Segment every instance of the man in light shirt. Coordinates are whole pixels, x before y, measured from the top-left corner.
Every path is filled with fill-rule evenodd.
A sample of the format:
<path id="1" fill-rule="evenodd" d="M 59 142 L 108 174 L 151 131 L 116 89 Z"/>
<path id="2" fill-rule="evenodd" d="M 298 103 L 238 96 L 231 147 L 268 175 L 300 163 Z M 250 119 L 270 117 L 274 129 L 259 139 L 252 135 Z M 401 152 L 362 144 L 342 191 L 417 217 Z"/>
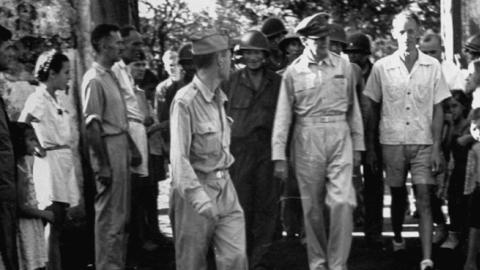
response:
<path id="1" fill-rule="evenodd" d="M 419 49 L 424 53 L 435 58 L 441 63 L 442 71 L 450 91 L 451 90 L 465 90 L 465 86 L 466 80 L 464 73 L 454 63 L 443 58 L 442 54 L 444 50 L 442 43 L 442 39 L 440 35 L 435 33 L 428 33 L 423 36 L 419 46 Z"/>
<path id="2" fill-rule="evenodd" d="M 129 65 L 132 62 L 138 59 L 142 51 L 143 42 L 140 34 L 134 27 L 129 26 L 121 28 L 120 32 L 122 36 L 124 47 L 121 53 L 121 60 L 117 62 L 113 65 L 112 70 L 117 78 L 126 104 L 129 129 L 129 134 L 140 152 L 142 158 L 141 165 L 131 167 L 131 188 L 132 202 L 130 224 L 130 231 L 128 259 L 129 264 L 135 265 L 141 249 L 147 240 L 145 234 L 147 230 L 145 222 L 144 195 L 149 193 L 143 190 L 148 186 L 148 148 L 146 130 L 144 123 L 148 112 L 142 111 L 137 98 L 136 91 L 144 91 L 135 86 L 134 80 Z"/>
<path id="3" fill-rule="evenodd" d="M 367 97 L 367 106 L 372 121 L 367 121 L 371 126 L 367 127 L 368 132 L 367 143 L 374 145 L 375 132 L 379 127 L 380 141 L 382 145 L 383 158 L 386 174 L 386 181 L 390 188 L 392 196 L 392 223 L 394 234 L 393 245 L 395 252 L 405 248 L 405 243 L 401 235 L 406 205 L 406 189 L 405 182 L 409 170 L 416 189 L 417 205 L 420 216 L 420 224 L 419 228 L 423 257 L 420 266 L 421 270 L 433 270 L 433 263 L 431 259 L 432 245 L 432 227 L 431 198 L 435 185 L 434 175 L 438 174 L 442 169 L 441 150 L 441 133 L 443 125 L 443 114 L 442 101 L 450 96 L 449 89 L 443 76 L 441 67 L 439 62 L 433 58 L 420 52 L 416 47 L 419 34 L 420 23 L 418 17 L 410 11 L 403 11 L 395 16 L 392 25 L 392 36 L 397 40 L 398 50 L 391 55 L 381 59 L 374 64 L 372 71 L 365 87 L 364 93 Z M 373 147 L 367 147 L 367 161 L 376 161 L 376 154 Z"/>

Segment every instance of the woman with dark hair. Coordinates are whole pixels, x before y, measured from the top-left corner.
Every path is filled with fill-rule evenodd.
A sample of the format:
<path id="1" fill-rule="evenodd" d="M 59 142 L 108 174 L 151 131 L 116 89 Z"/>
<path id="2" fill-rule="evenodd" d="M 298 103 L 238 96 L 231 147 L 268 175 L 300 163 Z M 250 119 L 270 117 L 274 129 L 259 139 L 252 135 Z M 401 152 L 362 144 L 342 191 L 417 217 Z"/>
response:
<path id="1" fill-rule="evenodd" d="M 446 111 L 450 114 L 448 126 L 448 133 L 444 141 L 445 156 L 450 157 L 448 164 L 449 171 L 447 188 L 448 212 L 450 218 L 449 233 L 445 241 L 440 247 L 454 250 L 458 245 L 460 241 L 465 237 L 467 221 L 466 209 L 468 205 L 467 197 L 463 194 L 466 175 L 468 152 L 473 142 L 472 136 L 470 134 L 468 116 L 471 106 L 471 99 L 461 90 L 451 90 L 452 96 L 446 102 Z"/>
<path id="2" fill-rule="evenodd" d="M 79 196 L 79 187 L 75 176 L 72 152 L 70 148 L 71 142 L 71 130 L 68 112 L 59 102 L 56 95 L 56 90 L 66 90 L 70 77 L 70 70 L 68 58 L 63 54 L 55 50 L 51 50 L 40 55 L 36 63 L 35 75 L 40 84 L 28 99 L 20 117 L 20 121 L 32 124 L 41 146 L 45 149 L 46 153 L 45 157 L 35 157 L 33 168 L 33 178 L 40 207 L 47 207 L 54 212 L 54 223 L 50 226 L 49 245 L 49 258 L 48 269 L 61 269 L 60 244 L 60 236 L 65 219 L 68 207 L 72 207 L 78 204 Z"/>

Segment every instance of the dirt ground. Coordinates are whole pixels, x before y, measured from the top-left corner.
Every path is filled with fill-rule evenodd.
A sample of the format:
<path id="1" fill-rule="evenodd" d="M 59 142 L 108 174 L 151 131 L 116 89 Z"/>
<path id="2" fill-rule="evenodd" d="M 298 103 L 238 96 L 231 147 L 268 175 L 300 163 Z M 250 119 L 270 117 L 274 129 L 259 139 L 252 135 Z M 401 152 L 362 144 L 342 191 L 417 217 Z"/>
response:
<path id="1" fill-rule="evenodd" d="M 389 195 L 385 194 L 384 223 L 384 235 L 385 249 L 369 249 L 366 245 L 361 234 L 361 228 L 357 228 L 354 237 L 350 256 L 348 264 L 349 270 L 418 270 L 421 257 L 420 243 L 417 232 L 417 220 L 411 216 L 407 217 L 404 231 L 406 236 L 407 250 L 400 253 L 394 253 L 391 248 L 391 229 L 389 215 Z M 299 239 L 281 239 L 272 244 L 264 260 L 268 270 L 308 270 L 305 246 Z M 88 267 L 79 267 L 81 261 L 89 260 L 87 246 L 85 240 L 87 233 L 84 229 L 70 232 L 69 238 L 65 240 L 65 254 L 69 263 L 66 269 L 73 270 L 93 269 Z M 138 270 L 173 270 L 175 265 L 173 243 L 143 255 Z M 465 247 L 463 246 L 453 251 L 444 250 L 434 247 L 433 259 L 437 270 L 462 270 L 465 251 Z M 170 184 L 167 180 L 159 184 L 160 195 L 158 200 L 159 212 L 159 218 L 161 230 L 166 236 L 171 237 L 171 229 L 168 217 L 168 197 Z"/>

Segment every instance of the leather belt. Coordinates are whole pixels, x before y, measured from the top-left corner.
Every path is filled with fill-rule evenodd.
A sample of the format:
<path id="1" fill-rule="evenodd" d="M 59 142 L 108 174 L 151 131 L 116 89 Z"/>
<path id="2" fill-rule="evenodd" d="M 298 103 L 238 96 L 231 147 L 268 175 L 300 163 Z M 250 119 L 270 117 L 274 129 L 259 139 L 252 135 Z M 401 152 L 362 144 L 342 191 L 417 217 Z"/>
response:
<path id="1" fill-rule="evenodd" d="M 44 150 L 47 151 L 51 151 L 63 149 L 69 149 L 71 148 L 67 145 L 55 145 L 53 146 L 45 147 Z"/>
<path id="2" fill-rule="evenodd" d="M 143 121 L 135 118 L 130 118 L 129 116 L 128 121 L 139 123 L 143 125 L 145 123 Z"/>

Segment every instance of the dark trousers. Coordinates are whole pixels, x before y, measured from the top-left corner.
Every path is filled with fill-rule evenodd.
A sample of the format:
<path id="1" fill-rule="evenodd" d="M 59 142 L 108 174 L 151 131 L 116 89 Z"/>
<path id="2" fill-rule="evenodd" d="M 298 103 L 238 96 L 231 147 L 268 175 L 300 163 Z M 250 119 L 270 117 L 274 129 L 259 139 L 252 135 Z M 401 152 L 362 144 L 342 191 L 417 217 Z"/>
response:
<path id="1" fill-rule="evenodd" d="M 143 244 L 149 239 L 147 221 L 145 198 L 146 190 L 149 181 L 149 177 L 142 177 L 136 174 L 132 174 L 131 179 L 131 213 L 127 260 L 129 264 L 137 264 L 141 255 Z"/>
<path id="2" fill-rule="evenodd" d="M 283 189 L 281 213 L 281 218 L 283 230 L 287 233 L 287 236 L 300 236 L 304 234 L 303 221 L 303 214 L 301 198 L 298 186 L 298 183 L 295 177 L 295 174 L 292 166 L 289 166 L 289 176 L 284 185 L 283 184 Z"/>
<path id="3" fill-rule="evenodd" d="M 381 237 L 383 225 L 383 205 L 384 185 L 382 169 L 382 157 L 381 146 L 378 144 L 377 149 L 378 166 L 379 170 L 376 172 L 369 166 L 367 164 L 363 164 L 364 181 L 363 198 L 365 217 L 364 230 L 366 238 L 377 239 Z"/>
<path id="4" fill-rule="evenodd" d="M 17 223 L 16 202 L 0 202 L 0 254 L 2 258 L 6 270 L 18 270 L 17 244 L 16 246 Z"/>
<path id="5" fill-rule="evenodd" d="M 59 270 L 63 269 L 62 265 L 61 246 L 61 236 L 64 226 L 66 218 L 67 209 L 69 204 L 61 202 L 54 202 L 47 208 L 54 213 L 54 222 L 50 226 L 50 230 L 48 250 L 48 270 Z"/>
<path id="6" fill-rule="evenodd" d="M 462 232 L 466 237 L 467 230 L 468 212 L 464 209 L 468 209 L 468 201 L 469 196 L 463 194 L 465 181 L 465 175 L 464 171 L 459 173 L 454 170 L 450 178 L 448 190 L 448 210 L 450 218 L 450 231 L 457 232 Z"/>
<path id="7" fill-rule="evenodd" d="M 277 226 L 279 207 L 279 180 L 273 178 L 273 162 L 271 161 L 269 149 L 263 149 L 256 145 L 238 145 L 232 145 L 232 153 L 235 157 L 236 161 L 230 168 L 231 177 L 238 195 L 240 203 L 244 211 L 246 227 L 247 253 L 250 259 L 250 268 L 254 269 L 260 262 L 263 256 L 267 251 L 269 246 L 273 241 L 277 230 Z"/>

